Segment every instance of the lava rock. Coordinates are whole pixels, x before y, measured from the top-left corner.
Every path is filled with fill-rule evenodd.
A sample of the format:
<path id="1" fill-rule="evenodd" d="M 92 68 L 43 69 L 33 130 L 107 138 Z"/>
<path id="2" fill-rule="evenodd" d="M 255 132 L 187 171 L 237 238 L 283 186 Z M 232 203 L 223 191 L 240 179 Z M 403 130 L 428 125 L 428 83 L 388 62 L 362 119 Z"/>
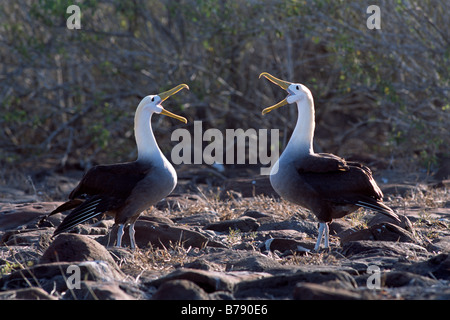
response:
<path id="1" fill-rule="evenodd" d="M 0 231 L 13 230 L 24 227 L 25 226 L 33 228 L 37 226 L 39 220 L 45 216 L 45 214 L 51 211 L 61 203 L 55 202 L 43 202 L 41 203 L 11 204 L 9 204 L 0 211 Z"/>
<path id="2" fill-rule="evenodd" d="M 255 219 L 262 219 L 268 218 L 272 217 L 268 214 L 263 213 L 259 211 L 247 209 L 242 215 L 241 217 L 247 216 Z"/>
<path id="3" fill-rule="evenodd" d="M 74 273 L 68 268 L 79 267 L 80 280 L 88 280 L 104 282 L 119 281 L 124 279 L 125 275 L 119 270 L 114 269 L 110 265 L 103 261 L 85 261 L 83 262 L 58 262 L 39 264 L 24 269 L 18 270 L 0 278 L 0 288 L 9 289 L 25 288 L 31 285 L 43 288 L 47 292 L 55 291 L 62 292 L 68 289 L 66 279 Z"/>
<path id="4" fill-rule="evenodd" d="M 16 230 L 10 230 L 5 232 L 1 238 L 0 245 L 13 246 L 31 246 L 37 243 L 39 244 L 39 249 L 44 250 L 49 244 L 52 231 L 48 229 L 34 229 Z"/>
<path id="5" fill-rule="evenodd" d="M 315 283 L 298 283 L 294 289 L 293 295 L 293 299 L 298 300 L 361 300 L 361 295 L 357 293 L 353 292 L 349 290 L 339 288 L 335 288 Z"/>
<path id="6" fill-rule="evenodd" d="M 79 289 L 75 289 L 71 290 L 64 295 L 64 300 L 136 300 L 133 296 L 129 295 L 122 290 L 117 283 L 93 281 L 81 281 Z"/>
<path id="7" fill-rule="evenodd" d="M 435 285 L 439 282 L 434 279 L 409 272 L 391 271 L 389 272 L 384 272 L 381 277 L 381 283 L 383 287 L 387 287 L 391 288 L 393 287 L 414 286 L 419 286 L 426 287 Z"/>
<path id="8" fill-rule="evenodd" d="M 450 236 L 442 236 L 442 237 L 435 239 L 433 239 L 432 243 L 427 246 L 428 251 L 442 252 L 446 253 L 450 253 Z"/>
<path id="9" fill-rule="evenodd" d="M 113 258 L 106 248 L 96 241 L 87 236 L 75 234 L 64 233 L 59 235 L 43 254 L 40 260 L 40 264 L 55 262 L 68 262 L 91 261 L 104 261 L 116 270 L 120 272 L 120 270 Z"/>
<path id="10" fill-rule="evenodd" d="M 413 263 L 398 264 L 396 270 L 403 272 L 408 272 L 418 274 L 424 276 L 428 276 L 432 275 L 435 279 L 450 280 L 450 254 L 444 253 L 435 256 L 427 260 Z"/>
<path id="11" fill-rule="evenodd" d="M 348 230 L 339 234 L 340 238 L 341 244 L 342 245 L 348 242 L 355 241 L 365 240 L 380 241 L 406 242 L 417 243 L 416 239 L 412 233 L 394 224 L 385 222 L 383 223 L 375 224 L 367 229 L 358 230 L 356 231 Z"/>
<path id="12" fill-rule="evenodd" d="M 283 253 L 286 252 L 290 253 L 291 252 L 306 252 L 311 251 L 314 247 L 315 243 L 313 241 L 307 242 L 309 241 L 301 241 L 292 239 L 284 238 L 274 238 L 265 241 L 264 245 L 266 250 L 275 251 L 279 251 Z"/>
<path id="13" fill-rule="evenodd" d="M 166 282 L 159 287 L 152 297 L 152 300 L 208 300 L 209 298 L 208 294 L 199 286 L 192 281 L 184 280 L 172 280 Z"/>
<path id="14" fill-rule="evenodd" d="M 292 298 L 295 287 L 297 283 L 311 282 L 320 284 L 331 281 L 338 281 L 341 287 L 346 288 L 350 287 L 352 288 L 356 286 L 356 282 L 351 275 L 344 271 L 334 270 L 330 270 L 326 271 L 298 271 L 294 273 L 284 273 L 256 280 L 248 281 L 242 281 L 237 284 L 233 295 L 238 299 L 244 298 L 275 299 L 281 299 Z"/>
<path id="15" fill-rule="evenodd" d="M 411 243 L 396 242 L 386 241 L 370 241 L 363 240 L 359 241 L 354 241 L 348 242 L 343 244 L 342 251 L 341 253 L 348 258 L 352 258 L 369 255 L 372 256 L 387 256 L 402 257 L 422 255 L 427 255 L 426 249 L 418 245 Z"/>
<path id="16" fill-rule="evenodd" d="M 209 293 L 216 291 L 231 291 L 233 286 L 233 282 L 227 276 L 222 273 L 214 271 L 209 271 L 194 269 L 186 269 L 178 269 L 171 273 L 163 277 L 150 282 L 145 285 L 150 286 L 160 287 L 164 283 L 168 281 L 175 280 L 187 280 L 194 283 L 199 286 L 205 291 Z"/>
<path id="17" fill-rule="evenodd" d="M 256 255 L 254 256 L 247 257 L 237 261 L 231 261 L 226 264 L 226 271 L 244 271 L 263 272 L 267 272 L 276 269 L 283 269 L 283 267 L 280 263 L 275 260 L 263 255 Z"/>
<path id="18" fill-rule="evenodd" d="M 413 227 L 411 223 L 411 222 L 407 216 L 400 214 L 398 216 L 400 220 L 400 222 L 399 222 L 394 219 L 383 214 L 376 214 L 375 216 L 370 219 L 367 223 L 368 227 L 372 227 L 373 226 L 387 223 L 392 224 L 393 224 L 404 229 L 408 231 L 413 232 Z"/>
<path id="19" fill-rule="evenodd" d="M 57 298 L 52 296 L 45 291 L 41 288 L 35 287 L 29 287 L 31 288 L 26 288 L 14 290 L 11 290 L 0 292 L 0 300 L 57 300 Z"/>

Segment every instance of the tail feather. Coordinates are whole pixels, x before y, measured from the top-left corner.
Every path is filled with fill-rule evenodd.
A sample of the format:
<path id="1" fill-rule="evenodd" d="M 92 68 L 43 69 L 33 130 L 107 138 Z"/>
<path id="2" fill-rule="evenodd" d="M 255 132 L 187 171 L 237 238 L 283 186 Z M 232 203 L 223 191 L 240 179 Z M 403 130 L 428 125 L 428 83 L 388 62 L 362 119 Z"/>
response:
<path id="1" fill-rule="evenodd" d="M 100 215 L 107 211 L 109 202 L 107 199 L 103 199 L 95 196 L 85 201 L 82 205 L 81 205 L 73 210 L 62 222 L 54 232 L 53 237 L 72 228 L 79 224 L 84 222 L 90 219 Z"/>
<path id="2" fill-rule="evenodd" d="M 80 205 L 85 201 L 82 199 L 73 199 L 71 200 L 70 200 L 57 207 L 57 208 L 47 215 L 47 217 L 51 216 L 55 214 L 69 210 L 79 206 Z"/>
<path id="3" fill-rule="evenodd" d="M 40 224 L 47 220 L 47 218 L 58 213 L 73 209 L 81 205 L 84 201 L 83 199 L 73 199 L 64 203 L 59 206 L 54 210 L 48 214 L 43 217 L 39 222 L 39 224 Z"/>
<path id="4" fill-rule="evenodd" d="M 373 202 L 358 200 L 355 204 L 362 207 L 381 213 L 394 219 L 400 223 L 400 219 L 398 215 L 390 208 L 381 202 L 377 201 L 378 202 Z"/>

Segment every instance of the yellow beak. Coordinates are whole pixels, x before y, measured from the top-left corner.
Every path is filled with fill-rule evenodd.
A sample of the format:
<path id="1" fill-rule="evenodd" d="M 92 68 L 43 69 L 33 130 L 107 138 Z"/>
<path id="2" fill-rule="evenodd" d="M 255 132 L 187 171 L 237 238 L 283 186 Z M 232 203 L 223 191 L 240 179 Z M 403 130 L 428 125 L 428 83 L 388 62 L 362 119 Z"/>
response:
<path id="1" fill-rule="evenodd" d="M 161 114 L 174 118 L 184 123 L 187 123 L 187 119 L 186 118 L 175 114 L 170 112 L 163 108 L 161 112 Z"/>
<path id="2" fill-rule="evenodd" d="M 184 84 L 181 84 L 169 90 L 159 94 L 157 95 L 161 98 L 161 102 L 165 101 L 167 99 L 178 92 L 183 89 L 189 89 L 188 85 Z M 161 114 L 174 118 L 185 123 L 187 123 L 187 119 L 181 116 L 172 113 L 163 108 L 161 112 Z"/>
<path id="3" fill-rule="evenodd" d="M 282 89 L 287 90 L 288 88 L 292 83 L 287 81 L 282 80 L 275 77 L 266 72 L 264 72 L 260 74 L 259 79 L 263 76 L 269 80 L 270 81 L 276 84 L 282 88 Z M 288 104 L 287 100 L 285 99 L 270 107 L 264 109 L 262 112 L 263 115 L 266 114 L 275 109 L 285 105 Z"/>

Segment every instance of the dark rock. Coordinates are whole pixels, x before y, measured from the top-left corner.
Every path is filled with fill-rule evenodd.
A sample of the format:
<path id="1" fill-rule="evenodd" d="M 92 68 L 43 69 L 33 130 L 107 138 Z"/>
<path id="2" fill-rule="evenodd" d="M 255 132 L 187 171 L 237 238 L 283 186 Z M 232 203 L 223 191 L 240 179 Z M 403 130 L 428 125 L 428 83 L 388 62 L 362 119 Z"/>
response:
<path id="1" fill-rule="evenodd" d="M 418 245 L 412 243 L 408 243 L 385 241 L 372 241 L 363 240 L 359 241 L 354 241 L 348 242 L 343 244 L 342 252 L 341 253 L 345 256 L 351 258 L 355 258 L 368 255 L 373 256 L 392 256 L 397 257 L 420 256 L 427 256 L 428 254 L 425 248 Z"/>
<path id="2" fill-rule="evenodd" d="M 91 261 L 104 261 L 118 271 L 121 271 L 110 254 L 107 249 L 96 241 L 87 236 L 75 234 L 64 233 L 59 235 L 43 254 L 40 260 L 41 264 L 56 262 L 68 262 Z"/>
<path id="3" fill-rule="evenodd" d="M 412 263 L 408 263 L 398 264 L 396 270 L 404 272 L 408 272 L 418 274 L 424 276 L 432 276 L 433 278 L 445 280 L 450 280 L 450 254 L 444 253 L 435 256 L 425 261 L 418 262 Z"/>
<path id="4" fill-rule="evenodd" d="M 192 269 L 183 269 L 178 269 L 171 273 L 163 277 L 150 282 L 145 285 L 150 286 L 160 287 L 164 283 L 168 281 L 175 280 L 187 280 L 194 283 L 199 286 L 205 291 L 209 293 L 216 291 L 231 291 L 234 284 L 231 279 L 222 273 L 221 272 Z"/>
<path id="5" fill-rule="evenodd" d="M 229 230 L 239 230 L 242 232 L 249 232 L 257 230 L 260 225 L 254 218 L 243 216 L 243 217 L 236 219 L 222 221 L 210 224 L 203 228 L 207 230 L 211 230 L 221 232 L 229 232 Z"/>
<path id="6" fill-rule="evenodd" d="M 315 244 L 314 241 L 303 241 L 285 238 L 274 238 L 265 241 L 264 245 L 266 250 L 275 251 L 279 251 L 283 253 L 286 252 L 304 252 L 311 251 L 314 247 Z"/>
<path id="7" fill-rule="evenodd" d="M 391 271 L 389 272 L 383 272 L 381 276 L 381 284 L 383 287 L 387 287 L 391 288 L 407 286 L 419 286 L 426 287 L 436 285 L 439 281 L 427 277 L 412 273 L 409 272 Z"/>
<path id="8" fill-rule="evenodd" d="M 252 241 L 248 242 L 247 241 L 243 241 L 237 244 L 235 244 L 231 247 L 234 249 L 241 250 L 247 250 L 252 251 L 250 250 L 255 250 L 256 248 L 253 242 Z"/>
<path id="9" fill-rule="evenodd" d="M 136 300 L 133 296 L 129 295 L 122 290 L 117 283 L 109 283 L 94 281 L 81 281 L 80 285 L 80 289 L 75 289 L 67 291 L 64 296 L 64 300 Z"/>
<path id="10" fill-rule="evenodd" d="M 226 271 L 247 271 L 262 272 L 266 272 L 270 271 L 274 269 L 283 269 L 283 267 L 280 263 L 275 260 L 263 255 L 259 254 L 257 255 L 248 257 L 235 261 L 231 261 L 226 264 Z"/>
<path id="11" fill-rule="evenodd" d="M 214 248 L 208 247 L 204 249 L 207 252 L 201 258 L 208 262 L 216 265 L 220 265 L 223 267 L 228 264 L 232 264 L 243 259 L 257 255 L 263 255 L 259 251 L 253 250 L 243 250 L 224 248 Z"/>
<path id="12" fill-rule="evenodd" d="M 41 203 L 12 204 L 1 207 L 0 216 L 0 231 L 12 230 L 25 227 L 24 226 L 33 228 L 37 226 L 39 220 L 45 216 L 45 214 L 53 210 L 60 203 L 56 202 L 45 202 Z"/>
<path id="13" fill-rule="evenodd" d="M 101 281 L 116 281 L 123 280 L 125 276 L 122 272 L 115 269 L 107 263 L 103 261 L 85 261 L 83 262 L 59 262 L 40 264 L 29 267 L 25 269 L 18 270 L 0 278 L 0 288 L 11 289 L 22 288 L 32 286 L 40 287 L 49 292 L 54 290 L 59 291 L 64 291 L 67 289 L 66 282 L 66 278 L 73 274 L 68 267 L 74 266 L 78 266 L 80 273 L 80 279 L 84 280 Z"/>
<path id="14" fill-rule="evenodd" d="M 298 283 L 294 289 L 293 295 L 293 299 L 298 300 L 358 300 L 362 298 L 360 294 L 356 293 L 349 290 L 339 288 L 335 288 L 315 283 Z"/>
<path id="15" fill-rule="evenodd" d="M 351 224 L 347 221 L 342 219 L 337 219 L 339 220 L 333 220 L 329 225 L 329 231 L 330 235 L 337 235 L 351 228 Z"/>
<path id="16" fill-rule="evenodd" d="M 254 218 L 255 219 L 268 218 L 272 217 L 270 215 L 260 212 L 261 211 L 251 210 L 247 209 L 242 215 L 241 217 L 247 216 L 248 217 Z"/>
<path id="17" fill-rule="evenodd" d="M 433 240 L 432 243 L 427 246 L 427 249 L 430 251 L 441 252 L 446 253 L 450 253 L 450 236 L 443 236 Z"/>
<path id="18" fill-rule="evenodd" d="M 181 279 L 183 280 L 171 280 L 166 282 L 161 285 L 152 297 L 152 300 L 208 300 L 209 298 L 208 294 L 198 285 L 191 281 Z"/>
<path id="19" fill-rule="evenodd" d="M 377 224 L 370 227 L 370 231 L 374 236 L 375 240 L 380 241 L 391 241 L 410 242 L 415 243 L 416 241 L 412 233 L 394 224 L 388 223 L 380 223 L 382 224 Z"/>
<path id="20" fill-rule="evenodd" d="M 413 227 L 411 223 L 411 222 L 407 216 L 400 214 L 398 214 L 400 221 L 401 222 L 399 222 L 394 219 L 383 214 L 375 214 L 367 223 L 368 227 L 371 227 L 377 225 L 388 223 L 389 224 L 393 224 L 402 228 L 410 232 L 413 232 Z"/>
<path id="21" fill-rule="evenodd" d="M 341 245 L 353 241 L 367 240 L 403 242 L 409 242 L 416 243 L 417 241 L 412 233 L 394 224 L 388 223 L 384 223 L 372 225 L 369 229 L 355 230 L 349 229 L 339 234 Z"/>
<path id="22" fill-rule="evenodd" d="M 348 229 L 338 234 L 339 239 L 340 238 L 341 247 L 342 246 L 347 243 L 357 241 L 367 240 L 374 241 L 375 239 L 374 235 L 372 234 L 371 230 L 367 229 L 355 230 L 357 229 Z"/>
<path id="23" fill-rule="evenodd" d="M 43 250 L 48 246 L 50 241 L 50 237 L 53 231 L 49 229 L 25 229 L 23 230 L 14 230 L 6 231 L 1 238 L 0 243 L 1 245 L 12 246 L 29 246 L 37 244 L 40 244 L 39 249 Z"/>
<path id="24" fill-rule="evenodd" d="M 194 261 L 183 265 L 182 267 L 190 269 L 196 269 L 210 271 L 215 270 L 219 268 L 219 265 L 212 262 L 206 260 L 202 258 L 201 258 Z"/>
<path id="25" fill-rule="evenodd" d="M 276 275 L 256 280 L 248 281 L 241 281 L 235 286 L 234 295 L 237 299 L 247 298 L 272 299 L 279 299 L 292 298 L 295 285 L 300 282 L 307 282 L 320 284 L 331 281 L 339 281 L 342 285 L 342 287 L 355 287 L 357 282 L 346 272 L 337 270 L 335 271 L 328 270 L 330 271 L 312 271 L 310 272 L 298 271 L 294 273 L 284 273 L 280 275 Z"/>
<path id="26" fill-rule="evenodd" d="M 428 263 L 432 266 L 437 265 L 437 267 L 432 271 L 431 271 L 434 276 L 439 279 L 450 280 L 450 254 L 441 254 L 428 260 Z"/>
<path id="27" fill-rule="evenodd" d="M 57 298 L 49 294 L 44 290 L 40 288 L 36 287 L 27 288 L 14 290 L 11 290 L 0 292 L 0 300 L 57 300 Z"/>

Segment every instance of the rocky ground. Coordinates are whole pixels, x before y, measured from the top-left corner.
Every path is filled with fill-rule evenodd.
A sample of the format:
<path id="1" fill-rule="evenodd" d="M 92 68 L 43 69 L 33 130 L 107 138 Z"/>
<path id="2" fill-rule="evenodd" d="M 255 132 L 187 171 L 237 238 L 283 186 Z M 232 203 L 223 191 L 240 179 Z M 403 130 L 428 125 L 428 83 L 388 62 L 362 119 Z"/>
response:
<path id="1" fill-rule="evenodd" d="M 92 221 L 54 239 L 50 236 L 64 217 L 61 213 L 41 222 L 42 217 L 62 202 L 42 201 L 52 196 L 40 193 L 39 186 L 34 186 L 34 194 L 24 193 L 16 188 L 3 186 L 0 207 L 0 299 L 200 299 L 204 300 L 259 299 L 450 299 L 450 203 L 447 190 L 449 181 L 435 181 L 426 183 L 389 181 L 379 177 L 389 205 L 402 215 L 402 223 L 396 223 L 388 218 L 363 210 L 333 222 L 331 227 L 331 251 L 311 252 L 317 236 L 317 222 L 312 214 L 275 197 L 266 178 L 235 178 L 213 183 L 207 177 L 217 178 L 221 175 L 208 171 L 185 180 L 181 173 L 179 185 L 173 194 L 140 217 L 136 225 L 137 250 L 113 247 L 116 231 L 111 220 Z M 59 176 L 52 178 L 61 192 L 68 194 L 79 177 Z M 123 238 L 128 246 L 127 232 Z"/>

